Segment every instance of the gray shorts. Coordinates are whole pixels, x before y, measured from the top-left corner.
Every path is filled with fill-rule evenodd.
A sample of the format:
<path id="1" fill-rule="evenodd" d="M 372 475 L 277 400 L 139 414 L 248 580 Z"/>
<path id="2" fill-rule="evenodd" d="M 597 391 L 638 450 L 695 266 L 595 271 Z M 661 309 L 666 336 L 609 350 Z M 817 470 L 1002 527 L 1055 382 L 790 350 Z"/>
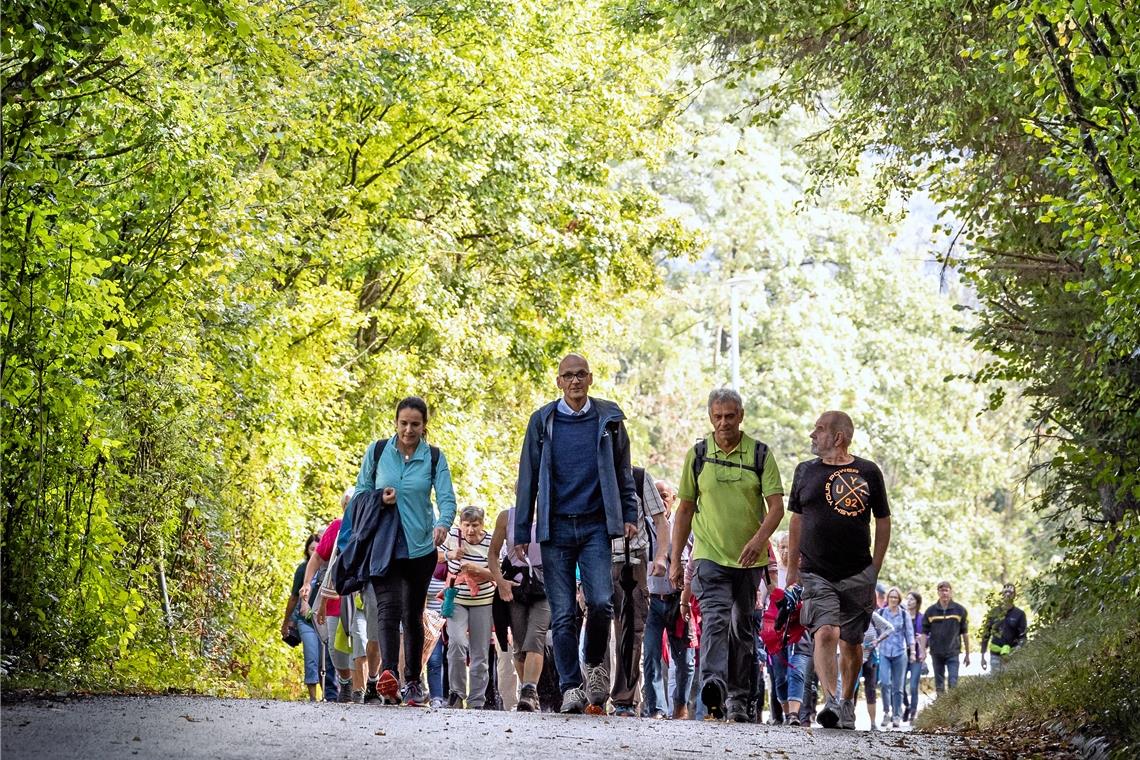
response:
<path id="1" fill-rule="evenodd" d="M 545 598 L 526 605 L 517 601 L 509 602 L 510 624 L 514 645 L 514 657 L 520 661 L 525 658 L 526 653 L 537 653 L 541 654 L 545 652 L 547 633 L 550 623 L 549 601 Z"/>
<path id="2" fill-rule="evenodd" d="M 837 582 L 832 582 L 820 576 L 806 572 L 801 574 L 801 583 L 803 587 L 802 606 L 800 612 L 800 620 L 814 635 L 821 626 L 834 625 L 840 629 L 840 639 L 851 644 L 861 644 L 870 621 L 875 602 L 875 585 L 878 573 L 872 563 L 861 572 Z"/>
<path id="3" fill-rule="evenodd" d="M 357 609 L 353 611 L 350 627 L 346 632 L 351 640 L 352 648 L 352 653 L 343 652 L 336 648 L 335 643 L 336 630 L 342 618 L 330 616 L 326 618 L 326 624 L 327 644 L 334 667 L 341 670 L 351 669 L 354 661 L 366 657 L 367 634 L 368 624 L 364 610 Z M 341 597 L 342 611 L 345 605 L 353 604 L 352 596 Z"/>

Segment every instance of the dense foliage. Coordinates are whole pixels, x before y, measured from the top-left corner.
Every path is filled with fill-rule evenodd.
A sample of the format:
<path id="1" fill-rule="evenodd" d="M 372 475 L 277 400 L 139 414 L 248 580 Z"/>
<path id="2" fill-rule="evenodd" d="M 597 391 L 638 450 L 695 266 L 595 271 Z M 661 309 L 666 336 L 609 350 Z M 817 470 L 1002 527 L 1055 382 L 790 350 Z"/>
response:
<path id="1" fill-rule="evenodd" d="M 229 684 L 279 688 L 286 681 L 284 653 L 266 656 L 303 535 L 328 515 L 355 474 L 365 442 L 390 430 L 394 402 L 411 391 L 427 396 L 435 412 L 432 436 L 446 446 L 465 502 L 503 496 L 524 412 L 555 355 L 578 338 L 577 313 L 606 307 L 606 295 L 654 277 L 653 257 L 682 252 L 687 244 L 646 187 L 611 181 L 612 166 L 633 158 L 652 158 L 658 134 L 643 127 L 655 110 L 666 61 L 619 34 L 595 3 L 517 2 L 164 2 L 8 2 L 3 16 L 3 181 L 2 476 L 3 638 L 16 667 L 161 683 Z M 163 631 L 158 575 L 168 580 L 174 618 Z"/>
<path id="2" fill-rule="evenodd" d="M 970 336 L 992 360 L 968 374 L 979 383 L 1014 381 L 1032 403 L 1036 421 L 1032 439 L 1050 453 L 1039 462 L 1051 475 L 1041 513 L 1068 527 L 1077 517 L 1103 525 L 1110 538 L 1140 560 L 1135 542 L 1117 527 L 1124 513 L 1140 508 L 1140 271 L 1134 258 L 1140 239 L 1139 129 L 1140 103 L 1136 76 L 1140 18 L 1128 3 L 1051 0 L 961 3 L 935 0 L 920 2 L 671 2 L 629 4 L 625 18 L 630 25 L 685 38 L 696 56 L 719 53 L 725 76 L 734 81 L 757 70 L 776 70 L 771 82 L 738 117 L 773 118 L 796 104 L 834 116 L 815 140 L 814 168 L 822 182 L 856 173 L 869 156 L 878 168 L 880 192 L 869 195 L 868 206 L 879 207 L 892 190 L 924 187 L 948 209 L 944 262 L 964 275 L 983 305 Z M 1134 574 L 1124 585 L 1105 579 L 1104 590 L 1136 595 L 1140 583 Z M 1005 385 L 992 390 L 991 406 L 1001 406 Z"/>
<path id="3" fill-rule="evenodd" d="M 733 124 L 728 117 L 765 85 L 763 78 L 751 78 L 730 89 L 707 84 L 679 120 L 677 142 L 651 180 L 672 211 L 707 244 L 697 262 L 670 261 L 664 285 L 656 294 L 631 294 L 619 320 L 595 331 L 598 350 L 614 373 L 615 390 L 631 414 L 635 454 L 658 476 L 678 483 L 684 454 L 696 438 L 710 434 L 705 401 L 709 390 L 730 383 L 730 289 L 738 289 L 741 391 L 746 403 L 745 429 L 771 445 L 787 488 L 797 462 L 811 458 L 808 433 L 824 409 L 847 409 L 858 427 L 853 451 L 879 462 L 886 476 L 893 507 L 893 543 L 881 578 L 932 600 L 936 582 L 952 578 L 958 597 L 981 619 L 984 598 L 1004 581 L 1021 581 L 1037 571 L 1032 550 L 1052 543 L 1026 507 L 1040 486 L 1020 483 L 1025 463 L 1017 445 L 1028 432 L 1026 405 L 1013 401 L 998 413 L 985 414 L 986 391 L 962 377 L 984 363 L 961 333 L 974 317 L 954 308 L 970 292 L 940 282 L 938 266 L 929 264 L 925 233 L 937 220 L 917 204 L 908 227 L 864 213 L 859 202 L 869 190 L 867 181 L 857 178 L 827 193 L 810 194 L 802 145 L 822 124 L 797 109 L 770 125 Z"/>

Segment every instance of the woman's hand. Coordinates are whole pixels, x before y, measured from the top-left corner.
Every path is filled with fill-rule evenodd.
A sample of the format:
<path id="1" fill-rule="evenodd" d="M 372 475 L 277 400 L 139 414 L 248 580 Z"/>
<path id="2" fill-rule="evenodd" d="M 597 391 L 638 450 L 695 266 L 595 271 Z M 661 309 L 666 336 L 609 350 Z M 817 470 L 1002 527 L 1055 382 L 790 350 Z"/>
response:
<path id="1" fill-rule="evenodd" d="M 513 588 L 520 583 L 502 578 L 496 582 L 500 598 L 506 602 L 511 602 L 513 599 Z"/>
<path id="2" fill-rule="evenodd" d="M 281 628 L 281 637 L 284 638 L 288 635 L 289 632 L 292 627 L 289 621 L 283 621 Z"/>
<path id="3" fill-rule="evenodd" d="M 396 497 L 397 493 L 395 488 L 389 486 L 384 488 L 382 492 L 382 503 L 386 505 L 394 505 L 396 502 Z"/>
<path id="4" fill-rule="evenodd" d="M 435 546 L 439 546 L 444 545 L 447 540 L 448 532 L 446 528 L 438 526 L 433 529 L 433 541 Z"/>

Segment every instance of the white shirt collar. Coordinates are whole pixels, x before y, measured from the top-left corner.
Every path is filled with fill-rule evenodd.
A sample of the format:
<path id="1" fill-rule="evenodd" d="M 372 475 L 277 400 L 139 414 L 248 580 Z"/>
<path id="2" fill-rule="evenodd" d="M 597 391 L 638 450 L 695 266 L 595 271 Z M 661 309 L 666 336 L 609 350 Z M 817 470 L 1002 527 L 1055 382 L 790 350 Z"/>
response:
<path id="1" fill-rule="evenodd" d="M 580 410 L 577 411 L 573 410 L 566 402 L 564 397 L 558 401 L 557 409 L 560 413 L 571 416 L 580 416 L 589 412 L 592 406 L 592 402 L 587 396 L 587 401 Z"/>

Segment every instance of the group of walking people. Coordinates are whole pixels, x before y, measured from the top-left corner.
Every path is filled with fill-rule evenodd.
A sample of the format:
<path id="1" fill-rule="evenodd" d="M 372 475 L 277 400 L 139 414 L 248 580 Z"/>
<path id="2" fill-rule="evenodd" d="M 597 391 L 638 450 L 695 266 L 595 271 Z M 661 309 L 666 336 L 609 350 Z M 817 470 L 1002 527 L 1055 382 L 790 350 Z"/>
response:
<path id="1" fill-rule="evenodd" d="M 965 611 L 941 602 L 920 613 L 921 596 L 877 583 L 890 541 L 890 510 L 882 474 L 873 462 L 848 453 L 855 427 L 843 411 L 824 412 L 809 435 L 814 458 L 796 466 L 790 489 L 785 489 L 774 454 L 765 443 L 743 432 L 744 403 L 737 391 L 717 388 L 707 399 L 712 434 L 689 449 L 676 488 L 632 465 L 624 414 L 617 403 L 589 395 L 593 379 L 586 358 L 572 353 L 560 362 L 555 382 L 563 395 L 532 413 L 522 441 L 514 506 L 501 512 L 489 531 L 482 508 L 468 507 L 458 513 L 446 455 L 427 443 L 428 405 L 412 396 L 396 406 L 396 435 L 367 447 L 356 483 L 343 497 L 344 513 L 306 543 L 306 560 L 298 567 L 281 634 L 298 636 L 305 646 L 305 682 L 315 700 L 323 641 L 336 683 L 325 683 L 325 699 L 473 708 L 500 706 L 527 711 L 760 721 L 771 688 L 770 722 L 854 729 L 854 702 L 862 675 L 870 711 L 879 681 L 894 725 L 911 718 L 918 707 L 917 679 L 929 637 L 940 690 L 940 666 L 948 666 L 947 632 L 954 623 L 968 653 Z M 767 646 L 759 634 L 766 611 L 778 603 L 798 614 L 799 640 L 787 636 L 796 615 L 783 615 L 779 645 Z M 786 510 L 791 513 L 788 532 L 775 534 Z M 869 679 L 868 661 L 883 675 Z M 949 681 L 956 683 L 956 654 Z"/>

